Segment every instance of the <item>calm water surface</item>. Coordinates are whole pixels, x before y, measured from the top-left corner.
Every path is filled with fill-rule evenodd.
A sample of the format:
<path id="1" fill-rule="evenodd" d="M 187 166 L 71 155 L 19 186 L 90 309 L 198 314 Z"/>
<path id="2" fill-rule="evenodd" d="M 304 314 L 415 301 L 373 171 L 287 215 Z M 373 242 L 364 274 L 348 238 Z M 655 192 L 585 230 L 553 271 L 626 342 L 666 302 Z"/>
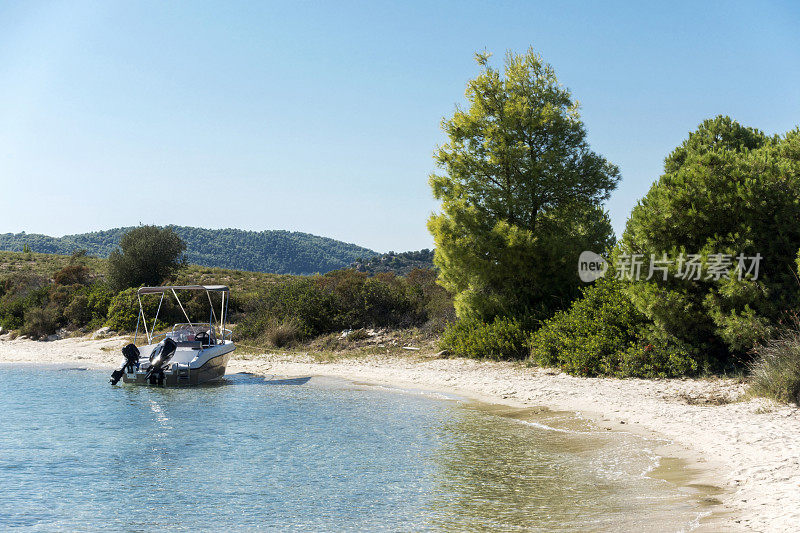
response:
<path id="1" fill-rule="evenodd" d="M 580 421 L 555 412 L 521 421 L 459 401 L 320 379 L 285 381 L 239 374 L 227 377 L 222 385 L 187 389 L 164 389 L 109 385 L 107 371 L 48 366 L 0 365 L 0 402 L 3 422 L 0 434 L 0 529 L 85 531 L 206 530 L 414 530 L 579 530 L 686 531 L 706 511 L 692 490 L 644 475 L 654 467 L 653 443 L 625 433 L 597 431 Z"/>

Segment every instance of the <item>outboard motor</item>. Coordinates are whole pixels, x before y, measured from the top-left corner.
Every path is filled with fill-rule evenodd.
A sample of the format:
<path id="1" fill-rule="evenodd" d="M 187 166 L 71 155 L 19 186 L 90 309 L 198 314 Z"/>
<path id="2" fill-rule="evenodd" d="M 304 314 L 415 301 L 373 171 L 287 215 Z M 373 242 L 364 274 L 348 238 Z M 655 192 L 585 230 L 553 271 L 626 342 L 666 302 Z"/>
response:
<path id="1" fill-rule="evenodd" d="M 177 345 L 172 339 L 167 337 L 155 347 L 149 357 L 150 363 L 145 379 L 151 384 L 163 384 L 164 376 L 164 366 L 166 366 L 176 351 Z"/>
<path id="2" fill-rule="evenodd" d="M 133 344 L 129 344 L 122 348 L 122 353 L 125 358 L 125 362 L 121 368 L 112 372 L 110 383 L 113 385 L 117 384 L 124 374 L 126 372 L 133 373 L 135 368 L 138 368 L 139 364 L 140 353 L 137 347 Z"/>

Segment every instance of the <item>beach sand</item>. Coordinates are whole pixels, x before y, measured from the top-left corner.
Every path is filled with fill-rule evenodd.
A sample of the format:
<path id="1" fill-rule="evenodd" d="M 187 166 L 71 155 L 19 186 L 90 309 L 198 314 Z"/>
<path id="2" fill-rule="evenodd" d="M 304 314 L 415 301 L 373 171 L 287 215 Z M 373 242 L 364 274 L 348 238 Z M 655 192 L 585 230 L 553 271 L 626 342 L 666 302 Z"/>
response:
<path id="1" fill-rule="evenodd" d="M 654 434 L 673 443 L 663 455 L 687 460 L 697 468 L 698 483 L 706 483 L 723 489 L 716 497 L 723 503 L 710 521 L 706 521 L 699 529 L 709 531 L 792 531 L 800 529 L 800 409 L 746 396 L 746 385 L 731 379 L 642 380 L 635 379 L 579 378 L 544 369 L 527 368 L 519 364 L 438 358 L 414 353 L 406 357 L 390 356 L 369 356 L 321 362 L 310 356 L 277 353 L 254 356 L 239 355 L 229 364 L 228 373 L 244 372 L 282 376 L 328 376 L 377 385 L 444 392 L 484 402 L 515 407 L 543 407 L 574 412 L 593 421 L 597 427 Z M 121 337 L 98 340 L 76 338 L 47 342 L 13 340 L 0 336 L 0 363 L 63 363 L 94 367 L 117 367 L 121 364 L 120 348 L 128 340 Z M 664 477 L 668 476 L 668 465 L 664 465 Z"/>

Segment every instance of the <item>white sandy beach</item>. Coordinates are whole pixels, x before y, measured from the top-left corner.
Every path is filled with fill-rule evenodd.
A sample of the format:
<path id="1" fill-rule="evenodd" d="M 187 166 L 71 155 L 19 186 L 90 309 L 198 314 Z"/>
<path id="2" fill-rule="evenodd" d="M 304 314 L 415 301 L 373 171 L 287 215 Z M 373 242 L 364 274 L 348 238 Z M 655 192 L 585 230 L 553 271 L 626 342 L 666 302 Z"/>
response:
<path id="1" fill-rule="evenodd" d="M 284 376 L 321 375 L 380 385 L 441 391 L 487 402 L 519 407 L 545 407 L 556 410 L 567 410 L 592 419 L 600 427 L 654 433 L 673 442 L 674 455 L 687 457 L 704 467 L 703 481 L 725 489 L 719 497 L 723 503 L 722 522 L 714 522 L 713 530 L 793 531 L 800 528 L 800 410 L 765 400 L 744 398 L 746 386 L 733 380 L 661 380 L 657 381 L 577 378 L 547 370 L 527 368 L 517 364 L 426 357 L 413 354 L 406 357 L 375 356 L 320 363 L 312 358 L 294 355 L 269 354 L 260 356 L 241 356 L 230 362 L 228 373 L 247 372 Z M 109 368 L 120 364 L 119 348 L 127 341 L 121 337 L 99 340 L 77 338 L 48 342 L 9 339 L 5 336 L 0 339 L 0 363 L 66 363 Z"/>

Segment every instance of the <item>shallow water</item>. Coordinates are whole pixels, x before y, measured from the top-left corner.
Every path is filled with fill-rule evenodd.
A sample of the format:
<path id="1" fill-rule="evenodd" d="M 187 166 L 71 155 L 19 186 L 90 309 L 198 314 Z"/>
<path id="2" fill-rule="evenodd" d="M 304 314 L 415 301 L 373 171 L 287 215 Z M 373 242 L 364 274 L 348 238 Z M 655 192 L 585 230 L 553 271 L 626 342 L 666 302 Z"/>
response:
<path id="1" fill-rule="evenodd" d="M 134 386 L 109 386 L 106 371 L 40 366 L 0 365 L 0 403 L 3 407 L 0 440 L 0 529 L 87 531 L 103 529 L 115 531 L 236 529 L 353 530 L 515 530 L 568 531 L 581 530 L 676 531 L 689 529 L 697 518 L 707 512 L 696 491 L 644 475 L 655 467 L 654 442 L 623 432 L 604 432 L 563 413 L 512 415 L 462 402 L 317 378 L 309 380 L 278 380 L 240 374 L 228 376 L 221 385 L 186 389 L 163 389 Z"/>

